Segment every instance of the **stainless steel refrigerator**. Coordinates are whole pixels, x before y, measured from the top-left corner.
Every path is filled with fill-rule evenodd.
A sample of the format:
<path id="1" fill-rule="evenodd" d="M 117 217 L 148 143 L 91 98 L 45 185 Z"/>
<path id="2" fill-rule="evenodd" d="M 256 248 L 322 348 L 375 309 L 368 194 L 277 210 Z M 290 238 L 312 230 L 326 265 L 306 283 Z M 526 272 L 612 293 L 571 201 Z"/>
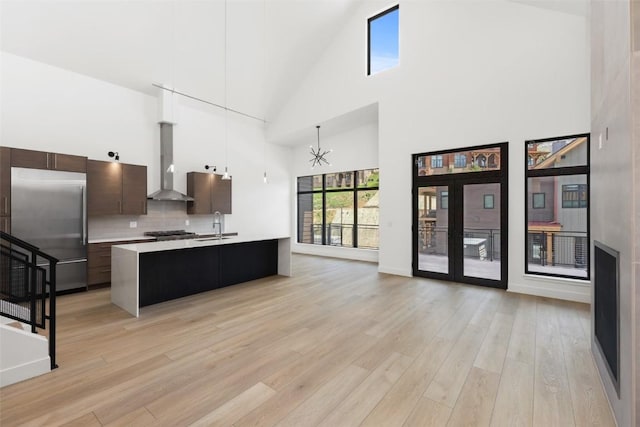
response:
<path id="1" fill-rule="evenodd" d="M 44 252 L 59 259 L 56 271 L 57 291 L 64 291 L 87 288 L 87 265 L 86 174 L 81 173 L 20 168 L 13 167 L 11 171 L 11 199 L 11 234 L 39 248 Z"/>

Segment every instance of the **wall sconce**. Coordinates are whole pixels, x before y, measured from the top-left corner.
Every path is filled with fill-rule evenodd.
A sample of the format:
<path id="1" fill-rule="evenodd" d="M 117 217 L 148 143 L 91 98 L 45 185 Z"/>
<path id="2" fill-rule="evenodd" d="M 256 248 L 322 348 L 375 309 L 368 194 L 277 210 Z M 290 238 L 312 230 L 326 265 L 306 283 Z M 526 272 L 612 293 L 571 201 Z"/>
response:
<path id="1" fill-rule="evenodd" d="M 204 168 L 207 170 L 211 169 L 213 173 L 217 171 L 217 167 L 215 166 L 204 165 L 206 166 Z"/>
<path id="2" fill-rule="evenodd" d="M 109 157 L 114 158 L 115 158 L 115 161 L 119 161 L 119 153 L 117 152 L 109 151 L 108 154 Z"/>

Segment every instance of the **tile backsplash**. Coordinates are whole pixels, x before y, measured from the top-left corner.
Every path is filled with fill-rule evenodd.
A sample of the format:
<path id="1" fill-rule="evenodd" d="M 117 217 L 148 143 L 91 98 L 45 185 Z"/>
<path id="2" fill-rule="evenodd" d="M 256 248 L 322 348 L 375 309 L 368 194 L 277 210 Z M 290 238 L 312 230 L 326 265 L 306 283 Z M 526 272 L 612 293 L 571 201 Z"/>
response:
<path id="1" fill-rule="evenodd" d="M 186 215 L 186 202 L 170 201 L 160 201 L 148 200 L 147 209 L 147 215 L 136 216 L 132 215 L 118 215 L 89 218 L 88 223 L 89 239 L 122 238 L 142 236 L 147 231 L 170 230 L 185 230 L 201 234 L 214 232 L 213 225 L 213 215 Z M 134 220 L 137 224 L 137 228 L 130 228 L 130 224 Z M 226 231 L 224 227 L 224 214 L 221 219 L 222 229 Z M 185 225 L 187 220 L 190 225 Z"/>

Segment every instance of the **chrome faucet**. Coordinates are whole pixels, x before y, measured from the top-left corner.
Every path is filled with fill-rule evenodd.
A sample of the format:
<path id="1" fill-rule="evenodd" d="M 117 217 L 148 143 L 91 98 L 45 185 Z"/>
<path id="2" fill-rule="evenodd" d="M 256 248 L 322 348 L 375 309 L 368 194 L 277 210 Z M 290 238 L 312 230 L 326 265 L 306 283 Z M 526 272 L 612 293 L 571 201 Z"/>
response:
<path id="1" fill-rule="evenodd" d="M 213 227 L 215 233 L 216 224 L 218 227 L 218 239 L 222 240 L 222 231 L 221 214 L 218 210 L 214 212 Z"/>

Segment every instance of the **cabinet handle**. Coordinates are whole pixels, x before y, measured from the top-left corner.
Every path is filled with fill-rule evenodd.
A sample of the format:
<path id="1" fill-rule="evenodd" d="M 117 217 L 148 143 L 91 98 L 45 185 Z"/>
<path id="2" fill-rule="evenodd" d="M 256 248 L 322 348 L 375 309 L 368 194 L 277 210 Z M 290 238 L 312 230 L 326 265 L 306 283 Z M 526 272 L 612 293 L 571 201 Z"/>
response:
<path id="1" fill-rule="evenodd" d="M 105 269 L 103 270 L 99 270 L 99 272 L 104 273 L 111 272 L 111 269 Z"/>
<path id="2" fill-rule="evenodd" d="M 46 168 L 49 169 L 50 167 L 50 159 L 49 161 L 50 154 L 48 153 L 46 153 Z"/>
<path id="3" fill-rule="evenodd" d="M 54 169 L 57 169 L 57 154 L 54 154 Z"/>

